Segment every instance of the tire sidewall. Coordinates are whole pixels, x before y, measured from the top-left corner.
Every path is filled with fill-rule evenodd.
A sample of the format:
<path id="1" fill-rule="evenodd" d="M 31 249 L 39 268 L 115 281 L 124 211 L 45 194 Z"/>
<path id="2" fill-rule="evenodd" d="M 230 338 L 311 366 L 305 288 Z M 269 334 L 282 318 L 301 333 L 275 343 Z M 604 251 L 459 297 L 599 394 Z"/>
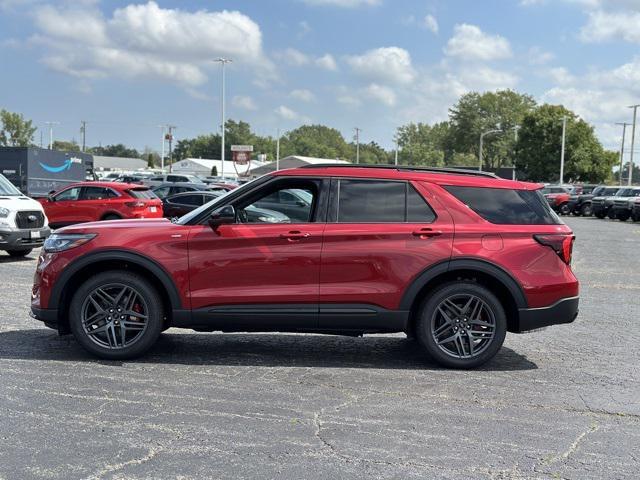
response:
<path id="1" fill-rule="evenodd" d="M 420 309 L 416 329 L 416 336 L 429 355 L 438 363 L 444 366 L 452 368 L 475 368 L 485 363 L 495 356 L 500 349 L 506 336 L 507 324 L 504 308 L 496 296 L 484 286 L 471 282 L 450 282 L 434 290 L 423 302 Z M 438 347 L 431 333 L 431 317 L 436 307 L 447 297 L 455 294 L 470 294 L 481 298 L 492 311 L 496 324 L 495 336 L 489 347 L 476 357 L 469 359 L 461 359 L 449 356 Z"/>
<path id="2" fill-rule="evenodd" d="M 74 336 L 80 345 L 93 354 L 101 358 L 113 360 L 118 360 L 134 358 L 143 354 L 156 342 L 162 330 L 163 322 L 162 300 L 155 288 L 142 276 L 128 272 L 120 271 L 109 271 L 92 276 L 82 284 L 74 295 L 69 308 L 69 325 Z M 84 331 L 81 318 L 82 305 L 89 294 L 98 287 L 111 283 L 119 283 L 134 288 L 145 300 L 148 310 L 148 325 L 141 338 L 132 345 L 118 350 L 111 350 L 100 346 L 93 342 Z"/>

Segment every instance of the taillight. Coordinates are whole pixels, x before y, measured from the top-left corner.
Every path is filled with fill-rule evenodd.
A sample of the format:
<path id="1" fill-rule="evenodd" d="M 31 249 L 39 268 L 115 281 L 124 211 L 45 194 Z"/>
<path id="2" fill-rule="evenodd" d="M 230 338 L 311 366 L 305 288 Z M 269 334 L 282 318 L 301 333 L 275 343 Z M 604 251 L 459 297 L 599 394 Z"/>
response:
<path id="1" fill-rule="evenodd" d="M 134 208 L 142 208 L 146 206 L 146 203 L 142 201 L 135 201 L 133 202 L 125 202 L 125 204 L 127 207 Z"/>
<path id="2" fill-rule="evenodd" d="M 547 246 L 553 249 L 566 264 L 571 264 L 573 245 L 575 239 L 575 235 L 553 234 L 538 234 L 533 236 L 535 240 L 542 245 Z"/>

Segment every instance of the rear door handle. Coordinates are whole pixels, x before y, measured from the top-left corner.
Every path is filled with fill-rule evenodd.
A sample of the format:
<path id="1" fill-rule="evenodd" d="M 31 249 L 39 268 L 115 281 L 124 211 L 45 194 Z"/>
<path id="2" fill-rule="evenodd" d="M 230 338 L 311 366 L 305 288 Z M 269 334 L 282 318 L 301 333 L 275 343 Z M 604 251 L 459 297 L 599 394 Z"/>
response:
<path id="1" fill-rule="evenodd" d="M 290 241 L 295 241 L 304 239 L 309 237 L 310 233 L 306 232 L 296 231 L 288 231 L 290 232 L 280 234 L 280 238 L 289 240 Z"/>
<path id="2" fill-rule="evenodd" d="M 414 231 L 412 233 L 414 236 L 422 238 L 430 238 L 442 235 L 444 233 L 440 230 L 435 230 L 432 228 L 428 227 L 424 227 Z"/>

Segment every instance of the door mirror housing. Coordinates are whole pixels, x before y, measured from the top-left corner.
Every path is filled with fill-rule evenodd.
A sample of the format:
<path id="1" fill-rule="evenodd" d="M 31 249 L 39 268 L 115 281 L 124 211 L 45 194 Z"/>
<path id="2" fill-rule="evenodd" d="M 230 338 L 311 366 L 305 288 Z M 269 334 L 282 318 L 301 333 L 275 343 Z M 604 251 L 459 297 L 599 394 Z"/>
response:
<path id="1" fill-rule="evenodd" d="M 53 195 L 55 194 L 55 190 L 51 190 L 47 195 L 47 199 L 49 202 L 53 202 L 54 200 Z"/>
<path id="2" fill-rule="evenodd" d="M 210 227 L 215 231 L 221 225 L 226 224 L 230 224 L 235 223 L 236 219 L 236 213 L 234 207 L 231 205 L 227 205 L 218 209 L 211 213 L 210 217 L 208 222 Z"/>

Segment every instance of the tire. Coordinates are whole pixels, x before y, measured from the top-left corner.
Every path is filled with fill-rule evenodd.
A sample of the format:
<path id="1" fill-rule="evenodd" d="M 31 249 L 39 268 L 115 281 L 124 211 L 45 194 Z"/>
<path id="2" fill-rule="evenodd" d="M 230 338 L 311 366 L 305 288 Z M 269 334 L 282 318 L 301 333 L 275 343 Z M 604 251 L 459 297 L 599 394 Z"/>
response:
<path id="1" fill-rule="evenodd" d="M 606 213 L 604 212 L 598 212 L 594 215 L 599 219 L 604 219 L 606 217 Z"/>
<path id="2" fill-rule="evenodd" d="M 421 345 L 436 362 L 447 367 L 463 369 L 475 368 L 485 363 L 495 356 L 503 344 L 506 334 L 507 322 L 503 306 L 495 295 L 485 287 L 469 281 L 459 281 L 444 284 L 433 291 L 423 302 L 421 306 L 416 327 L 416 334 Z M 475 299 L 471 305 L 467 304 L 471 309 L 465 313 L 463 308 L 469 299 Z M 456 310 L 444 304 L 447 300 L 458 306 Z M 480 335 L 472 339 L 468 333 L 470 330 Z M 457 337 L 454 341 L 442 343 L 446 338 Z M 448 314 L 450 322 L 446 321 L 443 311 Z M 474 344 L 475 352 L 471 352 L 470 343 Z M 469 311 L 477 311 L 475 315 L 468 315 Z M 484 325 L 472 323 L 480 320 Z M 456 341 L 460 339 L 464 341 L 462 345 Z M 436 337 L 442 344 L 437 344 Z M 457 320 L 462 323 L 453 323 Z M 460 331 L 454 332 L 454 328 Z"/>
<path id="3" fill-rule="evenodd" d="M 619 212 L 617 215 L 618 220 L 625 222 L 630 218 L 630 214 L 627 212 Z"/>
<path id="4" fill-rule="evenodd" d="M 571 213 L 570 210 L 568 203 L 563 203 L 559 208 L 559 213 L 562 215 L 568 215 Z"/>
<path id="5" fill-rule="evenodd" d="M 592 209 L 591 204 L 590 204 L 586 203 L 588 204 L 583 204 L 580 209 L 580 215 L 584 217 L 588 217 L 592 216 Z"/>
<path id="6" fill-rule="evenodd" d="M 612 208 L 610 209 L 609 209 L 607 213 L 607 217 L 612 220 L 614 220 L 618 217 L 617 216 L 614 210 Z"/>
<path id="7" fill-rule="evenodd" d="M 123 360 L 137 357 L 148 351 L 157 340 L 163 327 L 163 318 L 162 299 L 153 286 L 142 276 L 128 272 L 115 270 L 101 273 L 91 277 L 80 286 L 72 299 L 69 310 L 70 329 L 79 344 L 93 355 L 107 360 Z M 123 314 L 117 319 L 118 312 Z M 130 328 L 124 327 L 125 321 Z"/>
<path id="8" fill-rule="evenodd" d="M 7 250 L 7 252 L 11 257 L 18 258 L 24 257 L 32 252 L 32 249 L 16 249 L 12 250 Z"/>
<path id="9" fill-rule="evenodd" d="M 103 221 L 114 220 L 120 220 L 123 219 L 119 216 L 115 214 L 106 214 L 102 219 Z"/>

